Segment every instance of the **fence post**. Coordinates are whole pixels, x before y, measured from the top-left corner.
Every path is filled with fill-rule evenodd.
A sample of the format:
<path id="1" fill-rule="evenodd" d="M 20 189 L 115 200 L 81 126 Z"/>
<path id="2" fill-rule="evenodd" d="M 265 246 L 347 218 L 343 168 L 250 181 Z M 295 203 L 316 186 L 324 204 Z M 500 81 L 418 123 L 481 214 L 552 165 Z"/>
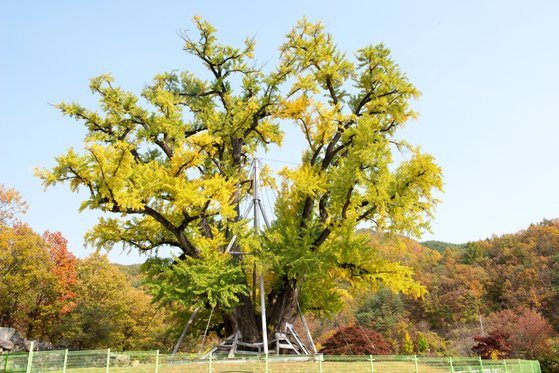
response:
<path id="1" fill-rule="evenodd" d="M 418 364 L 417 355 L 414 355 L 415 372 L 415 373 L 419 373 Z"/>
<path id="2" fill-rule="evenodd" d="M 318 362 L 319 360 L 319 373 L 323 373 L 323 354 L 321 354 L 317 357 L 319 358 Z"/>
<path id="3" fill-rule="evenodd" d="M 31 373 L 32 364 L 33 356 L 34 345 L 34 341 L 31 341 L 29 351 L 27 364 L 26 373 Z"/>
<path id="4" fill-rule="evenodd" d="M 481 356 L 479 356 L 478 359 L 479 359 L 480 371 L 482 373 L 483 373 L 483 364 Z"/>
<path id="5" fill-rule="evenodd" d="M 518 364 L 519 368 L 519 372 L 521 373 L 523 372 L 522 367 L 521 360 L 519 359 L 517 359 Z"/>
<path id="6" fill-rule="evenodd" d="M 208 372 L 211 373 L 212 373 L 213 368 L 212 365 L 213 353 L 211 350 L 209 354 L 208 367 Z"/>
<path id="7" fill-rule="evenodd" d="M 4 372 L 8 372 L 7 371 L 9 356 L 10 354 L 8 353 L 10 352 L 6 353 L 5 357 Z"/>
<path id="8" fill-rule="evenodd" d="M 269 357 L 267 352 L 265 355 L 265 373 L 269 373 Z"/>
<path id="9" fill-rule="evenodd" d="M 370 365 L 371 373 L 374 373 L 374 371 L 373 356 L 371 355 L 369 355 L 369 359 Z"/>
<path id="10" fill-rule="evenodd" d="M 159 367 L 159 350 L 156 350 L 155 355 L 155 373 L 158 373 Z"/>
<path id="11" fill-rule="evenodd" d="M 503 360 L 504 369 L 505 373 L 507 373 L 508 372 L 507 367 L 506 360 Z"/>
<path id="12" fill-rule="evenodd" d="M 66 373 L 67 363 L 68 353 L 68 349 L 65 349 L 64 356 L 63 364 L 63 368 L 62 372 L 65 373 Z"/>
<path id="13" fill-rule="evenodd" d="M 108 348 L 107 351 L 106 366 L 106 370 L 105 368 L 106 373 L 109 373 L 110 357 L 110 348 Z"/>
<path id="14" fill-rule="evenodd" d="M 454 373 L 453 363 L 452 361 L 452 357 L 449 357 L 450 372 L 453 373 Z"/>

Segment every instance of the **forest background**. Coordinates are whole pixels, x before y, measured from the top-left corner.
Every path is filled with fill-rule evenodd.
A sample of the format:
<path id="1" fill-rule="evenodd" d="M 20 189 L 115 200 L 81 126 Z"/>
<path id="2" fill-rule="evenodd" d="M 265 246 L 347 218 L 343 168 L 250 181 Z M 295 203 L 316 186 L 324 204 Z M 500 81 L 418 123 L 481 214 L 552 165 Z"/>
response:
<path id="1" fill-rule="evenodd" d="M 540 360 L 547 371 L 554 372 L 558 368 L 559 337 L 559 219 L 535 223 L 521 231 L 463 244 L 455 244 L 436 241 L 419 242 L 406 238 L 392 239 L 370 231 L 370 244 L 377 249 L 383 259 L 400 262 L 414 269 L 416 279 L 428 291 L 423 297 L 415 298 L 383 289 L 375 293 L 357 294 L 348 298 L 343 311 L 326 317 L 308 314 L 311 331 L 322 351 L 345 354 L 416 354 L 424 356 L 467 356 L 480 354 L 486 358 L 516 357 Z M 149 289 L 144 284 L 140 265 L 122 265 L 111 263 L 104 254 L 94 253 L 83 259 L 76 258 L 67 248 L 67 240 L 58 232 L 36 233 L 17 216 L 25 210 L 26 206 L 15 190 L 2 187 L 0 191 L 0 244 L 8 249 L 0 252 L 0 324 L 13 326 L 28 338 L 51 342 L 60 348 L 133 350 L 152 349 L 171 351 L 191 311 L 178 304 L 155 308 Z M 206 346 L 201 345 L 209 313 L 201 311 L 180 350 L 195 352 L 206 349 L 224 336 L 218 317 L 211 320 Z"/>

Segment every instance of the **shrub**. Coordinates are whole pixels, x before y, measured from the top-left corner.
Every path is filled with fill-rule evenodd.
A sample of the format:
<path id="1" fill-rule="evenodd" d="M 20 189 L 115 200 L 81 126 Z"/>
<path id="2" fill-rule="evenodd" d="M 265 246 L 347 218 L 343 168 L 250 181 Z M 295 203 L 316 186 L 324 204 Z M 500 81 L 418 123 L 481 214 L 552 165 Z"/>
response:
<path id="1" fill-rule="evenodd" d="M 473 352 L 485 359 L 490 359 L 495 360 L 510 357 L 511 349 L 510 336 L 506 333 L 498 331 L 493 331 L 487 336 L 477 336 L 473 338 L 476 343 L 472 349 Z"/>
<path id="2" fill-rule="evenodd" d="M 368 328 L 356 326 L 347 326 L 337 330 L 334 335 L 327 340 L 320 351 L 325 354 L 350 355 L 382 355 L 391 354 L 392 350 L 390 345 L 382 335 Z"/>

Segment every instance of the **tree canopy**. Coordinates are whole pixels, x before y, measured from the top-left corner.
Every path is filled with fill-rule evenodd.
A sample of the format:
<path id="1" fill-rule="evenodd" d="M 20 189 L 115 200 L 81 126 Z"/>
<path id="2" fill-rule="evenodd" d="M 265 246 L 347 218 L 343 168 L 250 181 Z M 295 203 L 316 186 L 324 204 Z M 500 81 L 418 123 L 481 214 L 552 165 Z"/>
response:
<path id="1" fill-rule="evenodd" d="M 251 340 L 259 333 L 248 290 L 254 261 L 267 277 L 268 322 L 273 330 L 292 318 L 298 301 L 304 309 L 327 313 L 340 308 L 343 295 L 352 289 L 383 284 L 390 288 L 418 295 L 425 290 L 413 280 L 411 269 L 382 259 L 375 247 L 368 245 L 366 237 L 355 232 L 357 224 L 372 224 L 380 231 L 418 235 L 429 226 L 429 219 L 437 202 L 433 192 L 442 189 L 441 171 L 432 157 L 397 137 L 397 131 L 417 115 L 409 105 L 420 94 L 390 56 L 390 51 L 382 44 L 360 48 L 351 59 L 338 48 L 322 24 L 302 20 L 286 35 L 276 67 L 262 68 L 253 55 L 255 41 L 249 37 L 241 48 L 219 44 L 214 27 L 196 16 L 197 36 L 183 32 L 184 50 L 207 69 L 210 79 L 203 79 L 187 71 L 173 71 L 156 75 L 139 96 L 115 86 L 113 77 L 107 74 L 91 79 L 90 90 L 99 97 L 100 111 L 90 110 L 74 102 L 57 104 L 62 113 L 82 122 L 87 131 L 81 152 L 71 149 L 57 158 L 56 167 L 36 171 L 46 187 L 67 182 L 73 192 L 83 187 L 90 193 L 80 208 L 107 212 L 85 237 L 95 247 L 109 249 L 118 243 L 157 255 L 165 247 L 177 247 L 181 254 L 170 261 L 159 256 L 151 261 L 151 277 L 159 300 L 218 307 L 229 329 L 239 329 Z M 239 205 L 252 188 L 247 167 L 258 150 L 282 144 L 284 126 L 298 126 L 307 144 L 298 166 L 283 169 L 279 175 L 273 227 L 255 238 L 245 220 L 241 219 Z M 237 258 L 225 252 L 225 246 L 235 234 L 239 250 L 259 254 L 252 257 Z M 268 185 L 277 185 L 274 176 L 265 170 L 262 181 Z M 395 162 L 394 151 L 402 153 L 404 161 Z"/>

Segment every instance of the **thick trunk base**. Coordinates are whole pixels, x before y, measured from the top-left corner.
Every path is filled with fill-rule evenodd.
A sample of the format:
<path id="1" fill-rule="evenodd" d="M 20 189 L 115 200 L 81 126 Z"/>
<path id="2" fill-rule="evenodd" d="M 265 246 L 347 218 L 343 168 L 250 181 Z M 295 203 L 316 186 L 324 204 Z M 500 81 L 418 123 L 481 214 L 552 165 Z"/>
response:
<path id="1" fill-rule="evenodd" d="M 246 342 L 257 342 L 262 341 L 259 324 L 257 321 L 258 318 L 254 311 L 250 297 L 246 296 L 240 296 L 241 303 L 230 313 L 224 313 L 223 317 L 225 325 L 226 334 L 230 335 L 237 331 L 240 331 L 242 335 L 242 340 Z"/>
<path id="2" fill-rule="evenodd" d="M 285 280 L 283 290 L 268 297 L 267 312 L 267 322 L 268 340 L 271 340 L 275 332 L 284 332 L 286 323 L 292 323 L 297 315 L 298 290 L 294 281 L 289 281 Z M 261 317 L 260 313 L 255 311 L 250 297 L 246 296 L 242 296 L 240 305 L 235 308 L 231 313 L 222 313 L 225 326 L 226 335 L 230 335 L 239 330 L 242 336 L 242 341 L 254 343 L 262 341 L 261 329 Z"/>

